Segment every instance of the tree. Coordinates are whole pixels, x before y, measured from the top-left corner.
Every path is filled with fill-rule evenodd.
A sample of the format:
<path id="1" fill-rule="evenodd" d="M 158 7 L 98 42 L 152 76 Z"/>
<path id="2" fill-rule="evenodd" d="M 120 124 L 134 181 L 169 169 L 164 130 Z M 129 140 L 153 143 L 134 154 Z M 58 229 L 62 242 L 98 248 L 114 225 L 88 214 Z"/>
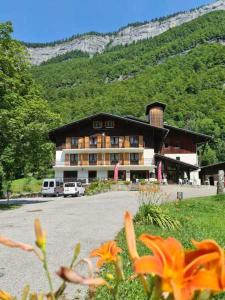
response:
<path id="1" fill-rule="evenodd" d="M 57 114 L 52 113 L 47 102 L 42 99 L 40 89 L 35 83 L 30 72 L 30 67 L 25 49 L 20 43 L 11 38 L 12 28 L 12 24 L 8 22 L 0 25 L 0 141 L 0 160 L 4 175 L 5 181 L 11 181 L 12 179 L 21 177 L 30 173 L 37 174 L 48 168 L 52 161 L 52 153 L 53 147 L 48 138 L 48 131 L 52 128 L 58 125 L 60 120 Z"/>

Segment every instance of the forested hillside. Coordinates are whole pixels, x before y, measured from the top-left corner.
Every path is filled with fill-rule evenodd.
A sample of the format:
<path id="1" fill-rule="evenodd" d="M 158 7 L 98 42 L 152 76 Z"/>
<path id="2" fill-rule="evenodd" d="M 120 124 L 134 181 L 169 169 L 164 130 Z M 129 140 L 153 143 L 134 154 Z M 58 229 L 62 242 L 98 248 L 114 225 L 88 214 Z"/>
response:
<path id="1" fill-rule="evenodd" d="M 14 179 L 29 175 L 34 175 L 38 177 L 42 177 L 51 164 L 53 159 L 53 146 L 48 139 L 48 131 L 59 124 L 59 117 L 51 111 L 47 102 L 41 98 L 40 92 L 30 73 L 30 67 L 27 63 L 25 50 L 20 43 L 11 38 L 12 30 L 12 24 L 8 22 L 6 23 L 0 23 L 0 197 L 2 196 L 3 188 L 3 182 L 7 184 L 7 191 L 9 191 L 9 183 Z"/>
<path id="2" fill-rule="evenodd" d="M 33 72 L 35 78 L 44 88 L 44 96 L 50 103 L 53 110 L 60 113 L 64 123 L 98 112 L 103 111 L 123 115 L 130 114 L 140 117 L 144 117 L 144 108 L 146 104 L 154 100 L 162 101 L 168 104 L 166 115 L 166 121 L 175 125 L 214 135 L 217 143 L 213 150 L 209 148 L 207 152 L 205 163 L 220 160 L 225 160 L 224 142 L 225 128 L 225 47 L 222 42 L 225 38 L 225 11 L 220 11 L 205 15 L 193 21 L 172 29 L 152 39 L 139 42 L 125 47 L 121 46 L 109 50 L 105 53 L 97 55 L 92 58 L 84 57 L 77 57 L 63 62 L 61 57 L 53 62 L 38 67 L 34 67 Z"/>

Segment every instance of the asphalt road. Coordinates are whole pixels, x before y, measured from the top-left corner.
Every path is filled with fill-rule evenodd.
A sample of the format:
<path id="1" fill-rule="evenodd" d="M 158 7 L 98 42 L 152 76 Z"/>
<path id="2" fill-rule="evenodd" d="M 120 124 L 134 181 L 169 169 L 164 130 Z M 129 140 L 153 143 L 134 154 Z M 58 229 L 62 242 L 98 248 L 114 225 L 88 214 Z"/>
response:
<path id="1" fill-rule="evenodd" d="M 102 242 L 113 239 L 118 231 L 123 227 L 123 214 L 127 209 L 135 214 L 137 207 L 137 192 L 112 192 L 89 197 L 86 196 L 77 198 L 50 198 L 26 200 L 19 200 L 25 204 L 20 208 L 9 211 L 0 211 L 0 234 L 5 235 L 15 240 L 27 243 L 34 243 L 34 239 L 33 222 L 36 217 L 40 218 L 43 227 L 47 232 L 47 238 L 48 242 L 47 247 L 50 269 L 53 275 L 60 265 L 69 265 L 71 260 L 74 245 L 79 241 L 81 244 L 81 257 L 87 257 L 91 250 L 99 246 Z M 39 261 L 32 253 L 26 253 L 17 249 L 11 249 L 0 246 L 0 288 L 8 291 L 14 294 L 20 292 L 25 284 L 29 283 L 32 290 L 47 290 L 46 279 Z M 70 295 L 77 287 L 71 285 L 68 291 Z M 59 281 L 55 275 L 54 285 L 56 287 Z M 81 295 L 79 299 L 84 299 Z"/>
<path id="2" fill-rule="evenodd" d="M 113 239 L 117 233 L 123 226 L 123 216 L 125 211 L 128 210 L 135 214 L 138 206 L 137 192 L 110 192 L 93 196 L 87 196 L 76 198 L 56 198 L 22 199 L 14 201 L 23 203 L 23 206 L 17 209 L 9 211 L 0 211 L 0 234 L 8 236 L 9 238 L 27 243 L 34 243 L 35 238 L 33 228 L 33 222 L 36 217 L 40 218 L 43 227 L 47 232 L 47 248 L 50 270 L 53 275 L 60 265 L 69 265 L 71 259 L 73 248 L 77 242 L 81 242 L 81 257 L 85 257 L 95 248 L 105 241 Z M 32 291 L 48 290 L 46 279 L 40 263 L 32 253 L 26 253 L 17 249 L 11 249 L 0 246 L 0 288 L 8 291 L 17 296 L 24 286 L 29 282 Z M 163 191 L 168 194 L 168 199 L 172 200 L 175 199 L 177 191 L 183 191 L 185 198 L 215 194 L 215 187 L 204 187 L 198 188 L 190 187 L 164 186 Z M 68 291 L 69 295 L 74 295 L 77 287 L 71 285 Z M 54 278 L 54 285 L 56 288 L 60 281 L 55 275 Z M 78 299 L 83 299 L 84 292 L 83 288 Z"/>

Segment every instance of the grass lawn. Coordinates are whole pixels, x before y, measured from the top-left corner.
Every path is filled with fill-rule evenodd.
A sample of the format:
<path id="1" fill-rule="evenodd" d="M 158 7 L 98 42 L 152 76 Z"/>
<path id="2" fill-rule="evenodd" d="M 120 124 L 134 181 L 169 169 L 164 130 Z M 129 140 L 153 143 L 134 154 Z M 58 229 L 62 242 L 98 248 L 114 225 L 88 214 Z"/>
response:
<path id="1" fill-rule="evenodd" d="M 214 239 L 225 249 L 225 196 L 220 197 L 216 196 L 210 196 L 212 197 L 197 198 L 183 201 L 178 204 L 172 203 L 164 205 L 164 209 L 172 216 L 180 221 L 182 225 L 182 228 L 178 230 L 167 230 L 152 226 L 135 225 L 136 236 L 138 237 L 143 233 L 148 233 L 165 237 L 171 236 L 179 239 L 186 248 L 191 248 L 191 239 L 194 239 L 198 241 L 205 239 Z M 120 285 L 119 290 L 120 292 L 119 299 L 129 299 L 136 300 L 146 299 L 142 287 L 136 279 L 135 281 L 126 282 Z M 123 229 L 117 236 L 118 245 L 124 250 L 122 255 L 124 264 L 128 270 L 126 275 L 132 274 L 130 263 L 128 257 L 124 231 Z M 106 288 L 100 288 L 97 293 L 96 299 L 111 299 L 106 292 Z M 138 251 L 141 256 L 149 253 L 149 250 L 138 241 Z M 108 272 L 110 272 L 110 267 L 107 269 L 102 269 L 103 275 Z M 225 294 L 222 296 L 216 296 L 215 299 L 225 299 Z"/>
<path id="2" fill-rule="evenodd" d="M 18 208 L 22 206 L 22 204 L 0 204 L 0 211 L 3 210 L 10 210 Z"/>
<path id="3" fill-rule="evenodd" d="M 23 178 L 15 180 L 12 183 L 12 191 L 13 195 L 18 194 L 37 192 L 40 192 L 42 183 L 43 180 L 39 180 L 33 177 L 25 177 L 27 178 Z"/>

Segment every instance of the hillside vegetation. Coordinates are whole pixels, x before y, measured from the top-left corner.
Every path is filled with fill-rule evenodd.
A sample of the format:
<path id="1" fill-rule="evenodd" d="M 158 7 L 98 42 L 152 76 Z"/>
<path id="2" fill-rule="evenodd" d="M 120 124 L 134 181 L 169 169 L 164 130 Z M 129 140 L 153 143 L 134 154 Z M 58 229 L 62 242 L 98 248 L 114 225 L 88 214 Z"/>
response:
<path id="1" fill-rule="evenodd" d="M 60 113 L 64 123 L 101 111 L 124 115 L 130 114 L 143 118 L 145 105 L 154 100 L 162 101 L 168 104 L 165 119 L 171 124 L 209 134 L 214 135 L 217 144 L 207 149 L 205 163 L 221 160 L 225 160 L 224 146 L 225 122 L 225 46 L 219 43 L 225 39 L 225 11 L 219 11 L 202 16 L 195 20 L 172 29 L 152 39 L 143 41 L 127 46 L 118 46 L 92 58 L 84 57 L 77 57 L 63 62 L 60 57 L 52 63 L 33 68 L 33 74 L 37 81 L 43 86 L 44 96 L 50 103 L 53 110 Z"/>

